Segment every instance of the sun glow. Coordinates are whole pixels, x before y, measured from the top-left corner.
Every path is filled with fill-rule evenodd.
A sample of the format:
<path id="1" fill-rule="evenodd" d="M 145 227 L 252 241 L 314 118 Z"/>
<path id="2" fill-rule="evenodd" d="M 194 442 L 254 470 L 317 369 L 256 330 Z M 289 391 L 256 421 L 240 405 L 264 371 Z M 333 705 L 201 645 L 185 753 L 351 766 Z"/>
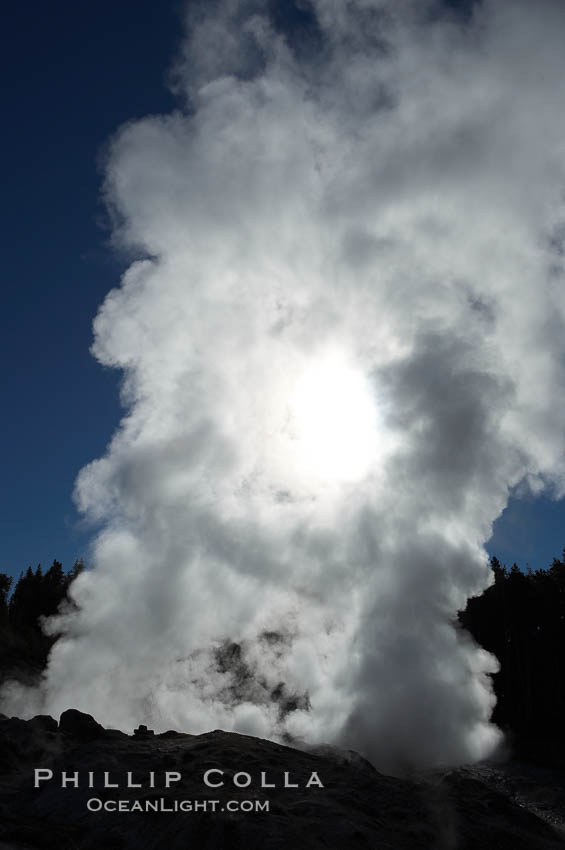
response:
<path id="1" fill-rule="evenodd" d="M 377 411 L 371 384 L 360 368 L 351 364 L 342 356 L 332 354 L 322 358 L 308 368 L 299 380 L 291 406 L 291 431 L 301 468 L 310 477 L 343 482 L 359 480 L 368 473 L 378 453 L 379 443 L 378 436 L 379 432 Z"/>

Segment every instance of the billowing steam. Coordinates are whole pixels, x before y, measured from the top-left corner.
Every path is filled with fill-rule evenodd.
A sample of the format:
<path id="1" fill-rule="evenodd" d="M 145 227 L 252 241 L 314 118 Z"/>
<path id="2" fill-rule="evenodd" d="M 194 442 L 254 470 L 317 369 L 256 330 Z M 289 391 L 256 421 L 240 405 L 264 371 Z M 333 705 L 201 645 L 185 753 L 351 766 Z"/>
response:
<path id="1" fill-rule="evenodd" d="M 113 140 L 107 162 L 106 192 L 118 244 L 139 257 L 107 297 L 95 321 L 94 354 L 101 363 L 124 370 L 124 418 L 104 457 L 81 470 L 75 491 L 79 508 L 103 525 L 94 547 L 95 568 L 76 581 L 77 612 L 67 612 L 55 624 L 66 636 L 56 644 L 43 688 L 32 691 L 13 686 L 4 692 L 4 711 L 57 713 L 71 705 L 93 713 L 101 723 L 129 729 L 140 722 L 198 732 L 220 727 L 261 736 L 335 742 L 357 748 L 383 768 L 470 760 L 489 754 L 500 735 L 488 722 L 494 701 L 488 675 L 497 663 L 454 626 L 456 611 L 491 581 L 484 544 L 514 485 L 562 494 L 565 409 L 564 372 L 565 6 L 558 0 L 487 0 L 465 15 L 428 0 L 312 0 L 285 17 L 285 5 L 246 0 L 207 1 L 187 11 L 187 39 L 174 78 L 185 108 L 166 116 L 151 116 L 123 127 Z"/>

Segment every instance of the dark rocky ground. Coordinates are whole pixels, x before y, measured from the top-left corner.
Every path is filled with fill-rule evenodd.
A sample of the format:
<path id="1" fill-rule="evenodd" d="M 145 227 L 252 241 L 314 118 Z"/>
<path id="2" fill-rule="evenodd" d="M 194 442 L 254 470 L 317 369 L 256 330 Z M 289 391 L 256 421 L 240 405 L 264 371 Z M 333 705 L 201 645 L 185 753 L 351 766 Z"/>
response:
<path id="1" fill-rule="evenodd" d="M 409 781 L 382 775 L 356 753 L 326 749 L 306 752 L 248 736 L 216 731 L 197 736 L 170 732 L 159 735 L 128 735 L 100 727 L 91 717 L 72 711 L 63 713 L 60 723 L 45 716 L 28 721 L 0 716 L 0 850 L 126 850 L 193 849 L 204 850 L 300 850 L 304 848 L 370 848 L 374 850 L 491 850 L 555 850 L 565 846 L 565 774 L 562 770 L 537 768 L 516 761 L 429 772 Z M 90 812 L 86 805 L 89 800 L 124 801 L 123 807 L 149 804 L 172 808 L 174 801 L 207 802 L 207 811 Z M 228 811 L 228 802 L 254 801 L 269 802 L 269 811 Z M 202 774 L 212 767 L 223 771 L 224 788 L 207 788 Z M 51 769 L 55 778 L 34 789 L 34 768 Z M 61 788 L 61 772 L 79 773 L 79 788 Z M 253 780 L 247 789 L 233 786 L 233 774 L 239 772 L 249 773 Z M 182 779 L 167 790 L 163 787 L 165 771 L 181 773 Z M 325 787 L 303 787 L 314 770 Z M 286 770 L 299 788 L 281 788 Z M 143 788 L 126 789 L 127 770 Z M 104 770 L 119 789 L 102 788 Z M 260 788 L 261 771 L 277 788 Z M 150 771 L 155 772 L 155 788 L 148 787 Z M 94 773 L 93 788 L 87 787 L 89 770 Z M 218 800 L 212 812 L 209 800 Z"/>

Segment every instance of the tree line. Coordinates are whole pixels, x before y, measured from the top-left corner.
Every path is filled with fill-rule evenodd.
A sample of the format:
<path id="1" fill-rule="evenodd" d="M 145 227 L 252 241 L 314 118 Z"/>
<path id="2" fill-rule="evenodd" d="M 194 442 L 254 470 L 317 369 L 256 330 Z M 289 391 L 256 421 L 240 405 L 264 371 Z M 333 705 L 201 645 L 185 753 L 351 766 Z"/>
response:
<path id="1" fill-rule="evenodd" d="M 42 627 L 43 619 L 56 613 L 63 603 L 71 604 L 69 594 L 70 585 L 85 568 L 83 560 L 77 560 L 70 571 L 65 574 L 61 562 L 54 560 L 50 568 L 44 572 L 39 564 L 35 570 L 30 567 L 21 574 L 11 594 L 13 580 L 11 576 L 0 572 L 0 678 L 14 677 L 19 678 L 29 678 L 41 672 L 46 665 L 49 652 L 57 637 L 45 633 Z"/>
<path id="2" fill-rule="evenodd" d="M 509 569 L 494 556 L 491 560 L 494 582 L 481 595 L 468 600 L 465 610 L 458 613 L 458 623 L 469 632 L 478 643 L 496 656 L 500 664 L 500 671 L 492 676 L 497 701 L 492 720 L 509 734 L 515 745 L 536 739 L 559 740 L 565 749 L 565 548 L 561 558 L 554 558 L 549 569 L 523 572 L 515 564 Z M 57 637 L 45 634 L 42 627 L 43 619 L 56 613 L 63 603 L 70 604 L 69 587 L 84 568 L 83 561 L 77 561 L 69 572 L 65 573 L 60 562 L 56 560 L 45 573 L 40 566 L 22 573 L 11 594 L 12 578 L 0 572 L 0 679 L 8 677 L 28 678 L 40 674 L 46 665 L 49 652 Z"/>
<path id="3" fill-rule="evenodd" d="M 491 558 L 491 566 L 494 576 L 494 583 L 479 596 L 468 600 L 465 610 L 459 613 L 459 621 L 472 635 L 478 643 L 496 656 L 500 664 L 500 671 L 492 676 L 497 702 L 492 721 L 509 734 L 511 742 L 519 749 L 540 740 L 559 742 L 560 753 L 565 753 L 565 548 L 561 558 L 555 558 L 548 569 L 521 571 L 515 563 L 509 570 L 495 557 Z"/>

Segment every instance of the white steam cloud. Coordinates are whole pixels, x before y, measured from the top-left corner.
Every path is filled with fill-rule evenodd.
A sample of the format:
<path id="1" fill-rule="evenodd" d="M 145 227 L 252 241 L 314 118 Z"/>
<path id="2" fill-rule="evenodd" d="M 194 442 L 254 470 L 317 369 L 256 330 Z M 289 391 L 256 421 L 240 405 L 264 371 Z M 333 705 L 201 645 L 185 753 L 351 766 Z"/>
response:
<path id="1" fill-rule="evenodd" d="M 484 544 L 514 485 L 562 494 L 564 477 L 564 372 L 565 6 L 557 0 L 488 0 L 465 15 L 422 0 L 312 0 L 285 16 L 278 5 L 249 0 L 208 1 L 187 12 L 187 37 L 174 79 L 185 108 L 166 116 L 151 116 L 123 127 L 113 140 L 107 163 L 106 190 L 118 244 L 140 256 L 106 298 L 95 321 L 94 354 L 102 364 L 123 369 L 126 414 L 105 455 L 80 471 L 75 492 L 80 510 L 103 525 L 94 547 L 95 568 L 75 581 L 77 609 L 58 618 L 66 634 L 56 645 L 41 689 L 5 688 L 3 710 L 21 713 L 79 707 L 106 724 L 130 729 L 140 722 L 199 733 L 217 727 L 261 736 L 335 742 L 356 748 L 385 768 L 464 761 L 488 755 L 500 737 L 488 720 L 494 704 L 489 678 L 497 662 L 454 625 L 457 610 L 491 581 Z"/>

